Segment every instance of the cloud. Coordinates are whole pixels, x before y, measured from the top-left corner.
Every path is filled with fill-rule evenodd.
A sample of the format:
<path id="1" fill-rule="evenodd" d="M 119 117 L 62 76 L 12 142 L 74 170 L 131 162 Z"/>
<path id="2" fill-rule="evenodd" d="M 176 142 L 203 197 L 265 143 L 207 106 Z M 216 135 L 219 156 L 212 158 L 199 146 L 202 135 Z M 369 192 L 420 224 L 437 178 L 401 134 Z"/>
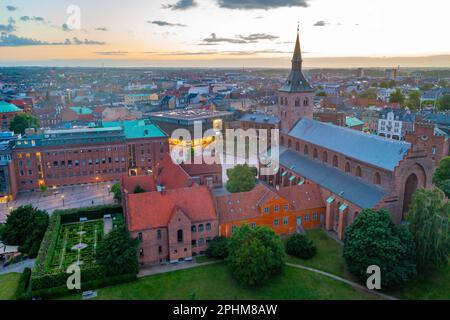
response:
<path id="1" fill-rule="evenodd" d="M 327 24 L 325 21 L 321 20 L 319 21 L 318 21 L 312 26 L 321 27 L 326 26 Z"/>
<path id="2" fill-rule="evenodd" d="M 128 54 L 128 52 L 126 51 L 107 51 L 105 52 L 96 52 L 94 53 L 98 55 L 109 56 L 124 56 Z"/>
<path id="3" fill-rule="evenodd" d="M 230 9 L 239 9 L 243 10 L 260 9 L 264 9 L 266 10 L 275 8 L 286 7 L 308 7 L 308 2 L 311 0 L 217 0 L 219 7 Z"/>
<path id="4" fill-rule="evenodd" d="M 198 6 L 198 5 L 195 0 L 180 0 L 174 4 L 163 5 L 162 7 L 165 9 L 178 10 L 187 10 Z"/>
<path id="5" fill-rule="evenodd" d="M 165 26 L 172 27 L 187 27 L 186 25 L 177 23 L 172 23 L 165 21 L 157 20 L 155 21 L 148 21 L 148 23 L 163 27 Z"/>
<path id="6" fill-rule="evenodd" d="M 67 32 L 72 31 L 66 23 L 62 24 L 62 30 Z"/>
<path id="7" fill-rule="evenodd" d="M 235 38 L 218 37 L 214 32 L 208 38 L 204 38 L 200 44 L 201 45 L 215 45 L 219 43 L 245 44 L 250 43 L 257 43 L 261 40 L 274 40 L 280 37 L 263 33 L 251 34 L 247 36 L 240 35 L 236 35 Z"/>
<path id="8" fill-rule="evenodd" d="M 6 9 L 11 12 L 13 11 L 15 11 L 19 8 L 18 7 L 10 5 L 8 5 L 7 4 Z"/>
<path id="9" fill-rule="evenodd" d="M 11 16 L 8 20 L 8 24 L 0 24 L 0 32 L 5 33 L 11 33 L 15 31 L 16 29 L 15 25 L 15 21 Z"/>
<path id="10" fill-rule="evenodd" d="M 243 56 L 263 54 L 290 54 L 291 52 L 284 51 L 280 51 L 275 49 L 264 49 L 266 50 L 248 51 L 219 51 L 215 50 L 199 51 L 184 51 L 162 52 L 143 52 L 151 55 L 164 56 L 188 56 L 211 55 L 218 55 L 239 56 Z"/>
<path id="11" fill-rule="evenodd" d="M 94 30 L 100 31 L 104 31 L 105 32 L 109 30 L 105 27 L 99 27 Z"/>
<path id="12" fill-rule="evenodd" d="M 30 17 L 32 16 L 24 16 L 20 17 L 20 20 L 26 22 L 30 21 L 39 22 L 43 22 L 46 20 L 42 17 L 36 16 Z"/>
<path id="13" fill-rule="evenodd" d="M 103 45 L 106 43 L 97 41 L 85 39 L 81 40 L 75 37 L 72 39 L 66 39 L 62 42 L 48 42 L 30 38 L 22 37 L 11 34 L 2 33 L 0 36 L 0 47 L 10 47 L 33 46 L 45 46 L 76 45 Z"/>

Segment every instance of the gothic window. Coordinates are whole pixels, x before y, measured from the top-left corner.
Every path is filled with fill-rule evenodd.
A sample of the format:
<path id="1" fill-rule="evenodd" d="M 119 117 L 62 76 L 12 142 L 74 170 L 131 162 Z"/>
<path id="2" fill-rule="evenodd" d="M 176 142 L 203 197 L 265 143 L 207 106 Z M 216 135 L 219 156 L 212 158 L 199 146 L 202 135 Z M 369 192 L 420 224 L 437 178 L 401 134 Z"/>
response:
<path id="1" fill-rule="evenodd" d="M 334 167 L 338 167 L 338 157 L 335 155 L 334 154 L 333 161 L 333 165 Z"/>
<path id="2" fill-rule="evenodd" d="M 374 184 L 380 185 L 381 183 L 381 176 L 377 171 L 374 176 Z"/>
<path id="3" fill-rule="evenodd" d="M 306 97 L 303 101 L 303 105 L 306 106 L 310 105 L 309 104 L 309 99 L 307 98 Z"/>
<path id="4" fill-rule="evenodd" d="M 177 240 L 180 244 L 181 243 L 183 242 L 183 230 L 181 229 L 180 228 L 177 232 Z"/>
<path id="5" fill-rule="evenodd" d="M 328 161 L 328 156 L 326 151 L 324 151 L 323 154 L 322 158 L 323 162 L 327 163 Z"/>
<path id="6" fill-rule="evenodd" d="M 283 105 L 283 97 L 280 97 L 280 105 Z"/>
<path id="7" fill-rule="evenodd" d="M 296 98 L 295 103 L 296 108 L 297 107 L 300 106 L 300 99 L 298 98 Z"/>
<path id="8" fill-rule="evenodd" d="M 362 176 L 361 167 L 359 166 L 357 166 L 355 174 L 357 177 L 361 177 Z"/>
<path id="9" fill-rule="evenodd" d="M 350 164 L 348 161 L 345 166 L 345 172 L 349 173 L 350 171 Z"/>

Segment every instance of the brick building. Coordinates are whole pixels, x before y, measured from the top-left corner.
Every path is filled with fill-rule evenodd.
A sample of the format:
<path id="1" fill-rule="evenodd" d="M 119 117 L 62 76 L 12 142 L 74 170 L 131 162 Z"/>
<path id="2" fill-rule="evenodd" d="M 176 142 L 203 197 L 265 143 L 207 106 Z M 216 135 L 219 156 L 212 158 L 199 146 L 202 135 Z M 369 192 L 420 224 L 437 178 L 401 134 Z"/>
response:
<path id="1" fill-rule="evenodd" d="M 337 233 L 338 238 L 343 239 L 345 227 L 365 208 L 384 208 L 389 211 L 394 222 L 399 224 L 405 217 L 414 191 L 419 187 L 432 188 L 432 176 L 443 155 L 448 154 L 449 142 L 447 136 L 440 134 L 432 125 L 425 123 L 415 123 L 414 132 L 407 133 L 404 141 L 397 141 L 367 134 L 351 129 L 317 121 L 312 119 L 312 106 L 294 102 L 309 100 L 311 93 L 305 78 L 298 75 L 301 71 L 301 55 L 298 36 L 296 44 L 291 74 L 280 92 L 280 103 L 278 107 L 281 123 L 279 164 L 270 163 L 279 170 L 275 176 L 261 176 L 260 178 L 275 186 L 292 186 L 304 181 L 317 184 L 320 188 L 322 197 L 326 204 L 325 228 Z M 301 79 L 296 87 L 291 85 L 294 77 Z"/>
<path id="2" fill-rule="evenodd" d="M 3 131 L 9 131 L 10 124 L 16 115 L 23 112 L 24 111 L 13 104 L 4 101 L 0 101 L 0 132 Z"/>

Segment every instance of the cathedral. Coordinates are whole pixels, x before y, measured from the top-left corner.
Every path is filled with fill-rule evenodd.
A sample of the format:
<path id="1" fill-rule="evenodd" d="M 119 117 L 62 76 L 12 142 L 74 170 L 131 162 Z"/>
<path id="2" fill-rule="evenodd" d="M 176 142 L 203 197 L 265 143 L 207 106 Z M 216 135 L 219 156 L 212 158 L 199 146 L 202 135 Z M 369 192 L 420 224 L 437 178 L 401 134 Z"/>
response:
<path id="1" fill-rule="evenodd" d="M 418 119 L 414 125 L 414 130 L 406 134 L 405 141 L 397 141 L 361 132 L 351 129 L 313 120 L 314 101 L 315 91 L 304 76 L 302 69 L 302 55 L 298 31 L 290 74 L 280 89 L 276 115 L 280 132 L 280 148 L 279 163 L 274 166 L 279 169 L 274 176 L 260 176 L 260 178 L 276 188 L 298 185 L 298 189 L 307 184 L 315 184 L 320 188 L 322 197 L 326 205 L 326 213 L 322 224 L 328 231 L 335 232 L 338 239 L 343 239 L 346 226 L 350 224 L 361 211 L 366 208 L 385 209 L 390 212 L 393 222 L 400 223 L 404 220 L 413 194 L 417 188 L 432 188 L 432 176 L 441 159 L 449 153 L 449 140 L 432 124 Z"/>

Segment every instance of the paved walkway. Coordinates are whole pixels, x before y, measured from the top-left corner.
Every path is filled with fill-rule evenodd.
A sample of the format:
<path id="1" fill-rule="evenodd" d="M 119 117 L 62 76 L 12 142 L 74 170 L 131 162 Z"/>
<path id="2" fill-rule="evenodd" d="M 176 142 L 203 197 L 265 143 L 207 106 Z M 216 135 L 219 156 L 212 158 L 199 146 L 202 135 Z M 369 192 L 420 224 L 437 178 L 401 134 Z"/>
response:
<path id="1" fill-rule="evenodd" d="M 286 265 L 292 267 L 316 273 L 333 279 L 350 285 L 353 287 L 374 295 L 378 296 L 380 298 L 387 300 L 398 300 L 397 298 L 378 292 L 379 291 L 369 290 L 368 288 L 361 285 L 352 281 L 346 279 L 326 272 L 316 269 L 311 268 L 296 264 L 288 263 L 286 263 Z"/>
<path id="2" fill-rule="evenodd" d="M 35 260 L 36 259 L 28 259 L 8 266 L 4 268 L 0 268 L 0 275 L 11 273 L 21 273 L 23 272 L 25 268 L 31 268 L 34 266 Z"/>
<path id="3" fill-rule="evenodd" d="M 175 264 L 159 265 L 154 266 L 146 268 L 140 270 L 138 274 L 138 278 L 152 275 L 164 273 L 171 272 L 179 270 L 188 269 L 203 266 L 220 263 L 224 261 L 219 260 L 217 261 L 207 261 L 209 262 L 198 263 L 194 261 L 189 262 L 185 261 L 186 262 L 180 262 Z"/>

